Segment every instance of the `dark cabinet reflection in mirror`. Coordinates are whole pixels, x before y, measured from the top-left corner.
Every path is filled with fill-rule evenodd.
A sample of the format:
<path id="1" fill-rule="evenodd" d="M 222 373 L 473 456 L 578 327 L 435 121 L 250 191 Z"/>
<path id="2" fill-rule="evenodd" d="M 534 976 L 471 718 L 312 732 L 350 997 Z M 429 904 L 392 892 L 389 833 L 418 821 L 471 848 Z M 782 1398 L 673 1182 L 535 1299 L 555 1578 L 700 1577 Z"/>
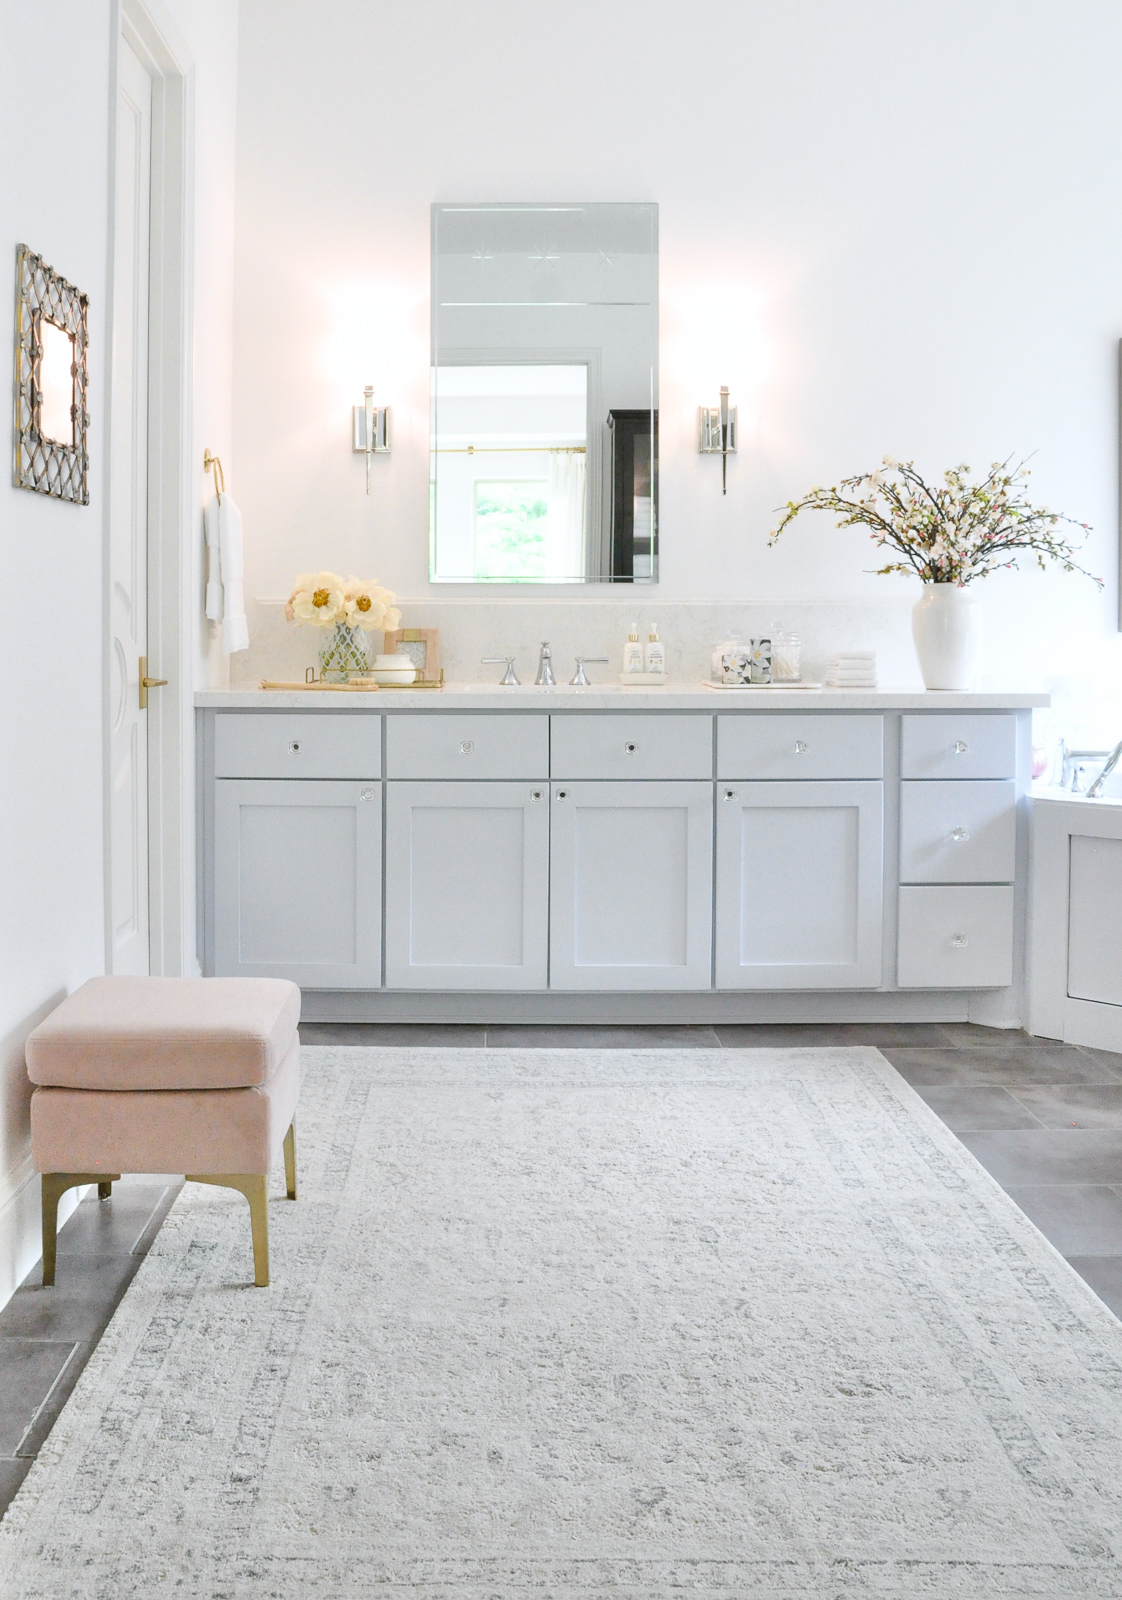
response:
<path id="1" fill-rule="evenodd" d="M 432 582 L 481 583 L 651 582 L 657 580 L 657 205 L 592 203 L 583 205 L 435 205 L 432 214 L 432 351 L 430 473 L 430 577 Z"/>

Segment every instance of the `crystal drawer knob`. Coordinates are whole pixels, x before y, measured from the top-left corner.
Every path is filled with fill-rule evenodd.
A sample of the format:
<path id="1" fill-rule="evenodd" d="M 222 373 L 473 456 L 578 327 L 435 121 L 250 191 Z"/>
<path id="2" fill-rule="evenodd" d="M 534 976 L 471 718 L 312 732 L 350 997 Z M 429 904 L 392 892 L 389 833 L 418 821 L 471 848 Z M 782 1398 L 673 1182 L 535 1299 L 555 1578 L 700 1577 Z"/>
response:
<path id="1" fill-rule="evenodd" d="M 296 741 L 291 741 L 288 746 L 290 752 L 296 753 L 300 751 L 301 745 L 298 740 Z"/>
<path id="2" fill-rule="evenodd" d="M 723 799 L 727 802 L 737 800 L 737 792 L 733 789 L 726 789 L 723 795 Z"/>
<path id="3" fill-rule="evenodd" d="M 542 791 L 539 789 L 533 789 L 530 794 L 530 798 L 532 802 L 536 802 L 542 800 Z"/>
<path id="4" fill-rule="evenodd" d="M 361 799 L 364 801 L 372 801 L 375 797 L 376 791 L 372 788 L 367 788 L 361 791 Z"/>
<path id="5" fill-rule="evenodd" d="M 460 743 L 459 748 L 459 753 L 466 755 L 472 753 L 474 746 L 473 741 L 469 740 L 465 740 Z"/>
<path id="6" fill-rule="evenodd" d="M 966 948 L 968 944 L 968 939 L 966 935 L 962 933 L 956 933 L 951 936 L 950 941 L 952 948 L 959 949 Z"/>
<path id="7" fill-rule="evenodd" d="M 635 753 L 637 749 L 637 744 L 632 741 L 627 741 L 624 746 L 625 752 L 629 754 Z"/>
<path id="8" fill-rule="evenodd" d="M 950 836 L 952 841 L 958 843 L 968 841 L 970 836 L 968 831 L 965 827 L 959 826 L 952 829 Z"/>
<path id="9" fill-rule="evenodd" d="M 967 741 L 959 740 L 954 743 L 953 750 L 953 754 L 958 755 L 968 753 L 969 747 Z"/>
<path id="10" fill-rule="evenodd" d="M 565 801 L 568 797 L 568 791 L 562 789 L 557 791 L 556 798 L 559 801 Z"/>
<path id="11" fill-rule="evenodd" d="M 806 742 L 799 740 L 797 740 L 794 745 L 794 752 L 797 756 L 807 752 L 808 746 Z"/>

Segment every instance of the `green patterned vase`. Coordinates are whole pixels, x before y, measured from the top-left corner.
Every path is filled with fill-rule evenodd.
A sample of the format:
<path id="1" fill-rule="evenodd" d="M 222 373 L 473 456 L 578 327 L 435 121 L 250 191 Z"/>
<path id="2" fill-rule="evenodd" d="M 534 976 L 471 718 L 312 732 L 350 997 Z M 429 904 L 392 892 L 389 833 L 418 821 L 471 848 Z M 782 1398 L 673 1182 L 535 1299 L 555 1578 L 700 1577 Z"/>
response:
<path id="1" fill-rule="evenodd" d="M 368 673 L 368 635 L 360 628 L 353 628 L 342 622 L 337 622 L 327 641 L 320 650 L 320 676 L 324 681 L 347 682 L 352 675 L 361 675 Z"/>

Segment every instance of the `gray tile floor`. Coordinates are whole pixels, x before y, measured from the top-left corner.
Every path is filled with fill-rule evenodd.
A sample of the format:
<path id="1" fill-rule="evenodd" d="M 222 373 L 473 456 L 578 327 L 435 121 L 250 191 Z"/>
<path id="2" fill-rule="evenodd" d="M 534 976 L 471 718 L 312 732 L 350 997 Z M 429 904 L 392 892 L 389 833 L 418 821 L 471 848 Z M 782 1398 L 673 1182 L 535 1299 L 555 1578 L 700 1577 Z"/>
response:
<path id="1" fill-rule="evenodd" d="M 303 1024 L 303 1043 L 438 1047 L 700 1048 L 869 1044 L 877 1047 L 965 1144 L 1115 1313 L 1122 1317 L 1122 1056 L 963 1024 L 745 1025 L 631 1027 Z M 42 1289 L 37 1266 L 0 1314 L 0 1515 L 6 1509 L 157 1232 L 179 1186 L 157 1177 L 122 1179 L 109 1202 L 86 1199 L 60 1233 L 56 1288 Z"/>

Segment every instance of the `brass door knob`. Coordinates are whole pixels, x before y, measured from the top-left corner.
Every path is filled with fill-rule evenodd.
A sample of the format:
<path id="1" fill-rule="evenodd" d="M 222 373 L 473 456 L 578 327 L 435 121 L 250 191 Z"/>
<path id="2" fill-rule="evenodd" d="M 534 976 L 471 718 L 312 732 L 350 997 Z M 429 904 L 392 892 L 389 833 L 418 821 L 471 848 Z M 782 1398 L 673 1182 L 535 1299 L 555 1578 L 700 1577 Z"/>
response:
<path id="1" fill-rule="evenodd" d="M 153 687 L 165 686 L 169 680 L 154 678 L 147 675 L 148 661 L 147 657 L 141 656 L 139 660 L 139 709 L 146 709 L 148 705 L 148 690 Z"/>

